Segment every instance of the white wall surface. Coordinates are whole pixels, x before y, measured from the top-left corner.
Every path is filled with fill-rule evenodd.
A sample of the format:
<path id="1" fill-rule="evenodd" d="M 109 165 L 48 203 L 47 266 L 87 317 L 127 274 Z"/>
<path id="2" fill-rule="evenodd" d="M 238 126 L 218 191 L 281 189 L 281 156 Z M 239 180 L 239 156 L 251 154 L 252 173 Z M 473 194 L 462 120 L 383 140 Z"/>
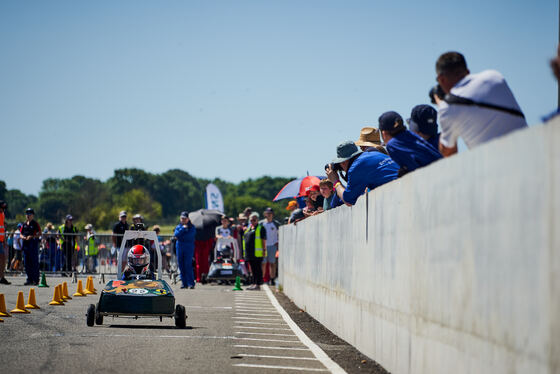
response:
<path id="1" fill-rule="evenodd" d="M 560 366 L 560 118 L 550 123 L 517 132 L 458 155 L 442 160 L 379 188 L 360 198 L 355 206 L 338 208 L 293 225 L 283 226 L 280 231 L 280 276 L 284 292 L 298 305 L 335 333 L 394 373 L 559 373 Z"/>

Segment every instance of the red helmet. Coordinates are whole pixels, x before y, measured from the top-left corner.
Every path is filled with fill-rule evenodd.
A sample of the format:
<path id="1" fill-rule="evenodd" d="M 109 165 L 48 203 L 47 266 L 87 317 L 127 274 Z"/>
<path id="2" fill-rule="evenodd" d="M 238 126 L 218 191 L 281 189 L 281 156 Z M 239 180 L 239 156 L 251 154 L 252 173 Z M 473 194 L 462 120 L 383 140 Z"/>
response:
<path id="1" fill-rule="evenodd" d="M 140 273 L 143 268 L 150 264 L 150 256 L 149 252 L 146 248 L 141 245 L 135 245 L 131 247 L 128 253 L 128 265 L 134 268 L 137 273 Z"/>

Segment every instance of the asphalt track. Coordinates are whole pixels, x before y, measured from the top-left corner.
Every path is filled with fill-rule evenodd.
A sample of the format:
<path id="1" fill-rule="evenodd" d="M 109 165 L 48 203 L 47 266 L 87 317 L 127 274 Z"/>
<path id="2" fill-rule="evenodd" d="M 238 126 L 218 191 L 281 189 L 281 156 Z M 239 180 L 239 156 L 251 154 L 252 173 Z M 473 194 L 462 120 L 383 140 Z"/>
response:
<path id="1" fill-rule="evenodd" d="M 47 304 L 52 298 L 54 286 L 69 278 L 48 278 L 49 288 L 34 287 L 41 310 L 32 310 L 30 314 L 14 314 L 0 323 L 0 371 L 4 373 L 120 373 L 252 373 L 321 372 L 345 373 L 344 369 L 333 361 L 296 326 L 267 287 L 260 291 L 232 292 L 232 286 L 199 285 L 193 290 L 179 289 L 178 285 L 172 285 L 177 303 L 185 305 L 188 317 L 186 330 L 175 328 L 173 319 L 130 319 L 105 317 L 103 326 L 87 327 L 85 313 L 88 305 L 98 301 L 99 295 L 74 298 L 62 306 L 51 306 Z M 15 307 L 18 291 L 24 291 L 26 303 L 30 287 L 22 285 L 24 277 L 9 277 L 13 285 L 0 287 L 0 293 L 4 293 L 8 311 Z M 76 291 L 76 284 L 68 283 L 70 295 Z M 95 287 L 99 290 L 103 287 L 95 278 Z"/>

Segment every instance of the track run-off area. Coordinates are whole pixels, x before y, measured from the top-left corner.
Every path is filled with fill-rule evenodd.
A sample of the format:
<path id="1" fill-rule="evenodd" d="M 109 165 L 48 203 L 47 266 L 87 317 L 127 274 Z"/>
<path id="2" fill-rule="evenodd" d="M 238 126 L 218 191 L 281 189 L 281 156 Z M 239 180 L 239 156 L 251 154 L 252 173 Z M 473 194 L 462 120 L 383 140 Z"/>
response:
<path id="1" fill-rule="evenodd" d="M 87 327 L 85 315 L 88 305 L 97 303 L 103 285 L 94 280 L 98 294 L 72 298 L 62 306 L 49 305 L 56 285 L 67 280 L 70 296 L 76 291 L 76 283 L 70 283 L 70 278 L 48 278 L 49 288 L 34 287 L 39 309 L 30 310 L 30 314 L 13 314 L 0 323 L 0 338 L 2 342 L 1 371 L 6 373 L 73 372 L 127 373 L 132 372 L 175 373 L 179 372 L 216 373 L 268 373 L 305 372 L 346 373 L 343 369 L 301 330 L 279 303 L 274 290 L 265 285 L 260 291 L 232 291 L 232 285 L 197 285 L 194 290 L 180 288 L 176 285 L 170 285 L 175 293 L 176 302 L 185 306 L 188 318 L 186 329 L 176 329 L 173 318 L 119 318 L 105 317 L 102 325 Z M 1 287 L 8 311 L 15 308 L 18 291 L 23 291 L 26 304 L 30 287 L 19 285 L 23 283 L 23 277 L 10 277 L 11 285 Z"/>

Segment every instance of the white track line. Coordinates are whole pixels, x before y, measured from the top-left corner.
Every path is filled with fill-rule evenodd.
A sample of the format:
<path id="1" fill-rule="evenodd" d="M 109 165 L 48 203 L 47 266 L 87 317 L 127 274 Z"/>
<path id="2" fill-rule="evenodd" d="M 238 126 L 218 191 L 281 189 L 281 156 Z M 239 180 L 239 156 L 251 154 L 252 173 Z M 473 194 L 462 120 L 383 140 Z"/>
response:
<path id="1" fill-rule="evenodd" d="M 305 345 L 312 351 L 315 356 L 331 373 L 338 374 L 346 374 L 346 372 L 335 362 L 318 346 L 310 339 L 307 336 L 291 318 L 278 302 L 267 285 L 264 285 L 264 289 L 271 302 L 282 316 L 286 322 L 302 342 Z"/>
<path id="2" fill-rule="evenodd" d="M 308 368 L 294 367 L 285 366 L 267 365 L 245 364 L 235 364 L 232 366 L 243 367 L 259 368 L 272 369 L 295 370 L 296 371 L 309 371 L 322 372 L 326 372 L 329 370 L 325 369 Z"/>
<path id="3" fill-rule="evenodd" d="M 251 316 L 270 317 L 277 317 L 279 316 L 278 313 L 273 313 L 275 314 L 269 313 L 271 314 L 257 313 L 248 312 L 241 310 L 237 310 L 236 313 L 236 315 L 243 316 Z"/>
<path id="4" fill-rule="evenodd" d="M 249 324 L 264 325 L 284 326 L 287 324 L 285 323 L 274 323 L 260 322 L 242 321 L 237 321 L 237 323 Z"/>
<path id="5" fill-rule="evenodd" d="M 297 343 L 301 344 L 303 343 L 299 340 L 290 340 L 270 339 L 252 338 L 244 337 L 234 337 L 231 339 L 237 340 L 241 340 L 258 341 L 273 342 L 292 343 Z"/>
<path id="6" fill-rule="evenodd" d="M 318 361 L 318 359 L 313 357 L 301 357 L 285 356 L 265 355 L 245 354 L 238 354 L 238 356 L 245 357 L 266 358 L 282 359 L 295 360 L 301 360 Z"/>
<path id="7" fill-rule="evenodd" d="M 288 350 L 301 351 L 305 351 L 309 352 L 309 348 L 289 347 L 275 347 L 263 346 L 243 345 L 234 345 L 234 347 L 239 348 L 263 349 L 270 350 Z"/>
<path id="8" fill-rule="evenodd" d="M 280 319 L 260 318 L 255 318 L 239 316 L 235 316 L 237 317 L 231 317 L 234 319 L 254 320 L 261 321 L 281 322 L 284 320 Z"/>
<path id="9" fill-rule="evenodd" d="M 234 332 L 237 334 L 253 335 L 270 336 L 280 336 L 291 337 L 295 337 L 295 335 L 293 334 L 284 334 L 268 333 L 264 333 L 246 332 Z"/>
<path id="10" fill-rule="evenodd" d="M 187 305 L 185 306 L 188 310 L 189 308 L 204 309 L 232 309 L 232 307 L 230 306 L 219 307 L 215 306 L 191 306 Z"/>
<path id="11" fill-rule="evenodd" d="M 287 328 L 275 328 L 261 327 L 243 326 L 234 326 L 235 329 L 249 329 L 266 330 L 285 331 L 292 331 L 291 329 Z"/>

